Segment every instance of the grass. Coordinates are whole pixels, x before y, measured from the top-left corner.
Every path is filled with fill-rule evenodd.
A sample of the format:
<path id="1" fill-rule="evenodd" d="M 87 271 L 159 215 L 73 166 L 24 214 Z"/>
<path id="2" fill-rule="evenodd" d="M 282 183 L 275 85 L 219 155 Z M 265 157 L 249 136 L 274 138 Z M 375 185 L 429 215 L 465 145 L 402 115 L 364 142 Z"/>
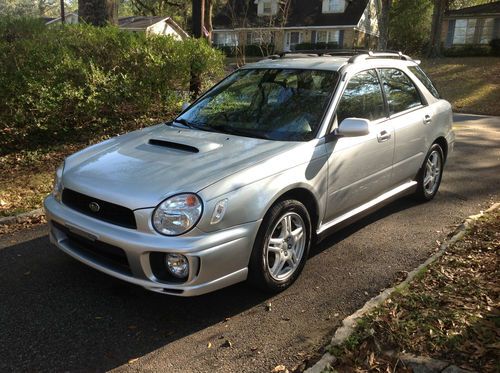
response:
<path id="1" fill-rule="evenodd" d="M 337 347 L 330 352 L 339 358 L 333 367 L 334 371 L 375 371 L 394 372 L 398 364 L 397 358 L 387 352 L 407 352 L 420 356 L 427 356 L 451 362 L 464 368 L 484 372 L 498 372 L 500 368 L 500 346 L 498 339 L 500 324 L 500 309 L 498 301 L 500 294 L 500 269 L 499 265 L 500 243 L 500 212 L 497 210 L 481 220 L 464 238 L 449 248 L 445 254 L 414 280 L 402 291 L 395 293 L 378 308 L 360 320 L 354 334 L 341 346 Z M 406 372 L 406 368 L 400 364 L 397 371 Z"/>
<path id="2" fill-rule="evenodd" d="M 452 104 L 455 111 L 491 115 L 500 115 L 500 106 L 497 101 L 500 97 L 500 58 L 487 57 L 447 58 L 423 61 L 422 65 L 435 82 L 444 98 L 448 99 Z M 75 145 L 63 145 L 47 149 L 19 152 L 0 157 L 0 216 L 8 216 L 32 210 L 41 207 L 43 198 L 51 191 L 53 172 L 64 157 L 89 144 L 77 144 Z M 98 142 L 98 138 L 91 142 Z"/>
<path id="3" fill-rule="evenodd" d="M 500 98 L 500 57 L 464 57 L 460 58 L 442 58 L 422 61 L 422 67 L 429 75 L 436 85 L 443 97 L 451 103 L 455 112 L 500 116 L 500 106 L 498 102 Z"/>

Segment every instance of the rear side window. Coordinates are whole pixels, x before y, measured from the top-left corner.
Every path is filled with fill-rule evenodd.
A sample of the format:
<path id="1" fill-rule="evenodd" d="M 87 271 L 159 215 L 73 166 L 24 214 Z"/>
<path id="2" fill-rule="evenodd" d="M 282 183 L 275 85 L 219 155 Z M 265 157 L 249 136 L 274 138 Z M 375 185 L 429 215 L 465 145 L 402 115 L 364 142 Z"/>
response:
<path id="1" fill-rule="evenodd" d="M 421 97 L 417 89 L 414 84 L 408 76 L 400 70 L 386 68 L 384 69 L 380 69 L 381 78 L 383 83 L 384 90 L 387 97 L 390 113 L 392 115 L 421 105 L 422 103 Z"/>
<path id="2" fill-rule="evenodd" d="M 438 91 L 435 86 L 430 79 L 420 67 L 416 66 L 413 66 L 409 67 L 410 70 L 421 82 L 429 91 L 434 97 L 439 98 L 440 98 L 440 95 Z"/>
<path id="3" fill-rule="evenodd" d="M 346 118 L 353 117 L 362 118 L 370 120 L 374 120 L 386 117 L 385 112 L 383 96 L 380 84 L 375 70 L 370 70 L 361 72 L 352 77 L 347 86 L 339 103 L 337 110 L 337 120 L 339 124 Z"/>

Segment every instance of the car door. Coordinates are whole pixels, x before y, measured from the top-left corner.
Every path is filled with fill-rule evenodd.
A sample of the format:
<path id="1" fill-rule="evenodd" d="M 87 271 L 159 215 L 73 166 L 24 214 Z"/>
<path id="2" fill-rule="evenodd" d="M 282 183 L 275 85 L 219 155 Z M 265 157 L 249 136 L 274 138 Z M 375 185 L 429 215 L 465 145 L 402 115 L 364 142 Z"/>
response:
<path id="1" fill-rule="evenodd" d="M 382 68 L 378 70 L 387 100 L 390 118 L 390 123 L 394 129 L 395 146 L 392 176 L 392 180 L 391 184 L 395 186 L 410 180 L 414 179 L 422 163 L 425 156 L 426 126 L 430 125 L 432 120 L 432 111 L 426 104 L 417 88 L 411 79 L 401 70 L 393 68 Z"/>
<path id="2" fill-rule="evenodd" d="M 334 130 L 345 118 L 364 118 L 370 121 L 368 135 L 353 137 L 339 137 L 331 134 L 326 137 L 326 150 L 329 155 L 328 164 L 328 196 L 324 224 L 347 212 L 369 201 L 386 191 L 390 183 L 394 146 L 393 128 L 387 118 L 387 113 L 380 82 L 376 71 L 372 69 L 357 73 L 348 82 L 337 107 L 333 126 Z"/>

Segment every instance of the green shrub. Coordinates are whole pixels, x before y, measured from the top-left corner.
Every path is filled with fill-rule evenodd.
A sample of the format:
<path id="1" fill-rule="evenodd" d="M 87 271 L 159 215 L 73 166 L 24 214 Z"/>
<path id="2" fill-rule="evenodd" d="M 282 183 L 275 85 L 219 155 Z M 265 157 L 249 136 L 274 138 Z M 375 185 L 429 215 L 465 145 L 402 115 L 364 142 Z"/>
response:
<path id="1" fill-rule="evenodd" d="M 184 41 L 178 41 L 170 37 L 125 32 L 113 27 L 96 28 L 88 25 L 73 25 L 48 27 L 35 20 L 0 18 L 0 155 L 21 149 L 31 149 L 51 144 L 88 141 L 100 136 L 112 135 L 138 126 L 142 124 L 167 118 L 178 110 L 182 101 L 187 99 L 191 72 L 200 74 L 205 89 L 223 73 L 223 56 L 202 40 L 188 39 Z"/>
<path id="2" fill-rule="evenodd" d="M 443 54 L 447 57 L 464 57 L 483 56 L 487 56 L 491 54 L 491 47 L 487 45 L 470 44 L 470 45 L 454 46 L 450 48 L 443 49 Z"/>
<path id="3" fill-rule="evenodd" d="M 306 42 L 295 45 L 295 49 L 297 51 L 318 50 L 327 49 L 338 49 L 340 45 L 336 42 L 332 42 L 328 43 L 323 42 L 313 43 L 309 42 Z"/>
<path id="4" fill-rule="evenodd" d="M 491 48 L 491 54 L 494 56 L 500 56 L 500 39 L 492 39 L 489 44 Z"/>
<path id="5" fill-rule="evenodd" d="M 251 44 L 252 45 L 237 46 L 239 47 L 233 46 L 226 46 L 220 45 L 215 47 L 220 50 L 228 57 L 235 57 L 238 53 L 238 48 L 240 51 L 240 53 L 244 53 L 245 56 L 250 57 L 265 57 L 273 54 L 276 47 L 272 44 L 263 45 Z"/>

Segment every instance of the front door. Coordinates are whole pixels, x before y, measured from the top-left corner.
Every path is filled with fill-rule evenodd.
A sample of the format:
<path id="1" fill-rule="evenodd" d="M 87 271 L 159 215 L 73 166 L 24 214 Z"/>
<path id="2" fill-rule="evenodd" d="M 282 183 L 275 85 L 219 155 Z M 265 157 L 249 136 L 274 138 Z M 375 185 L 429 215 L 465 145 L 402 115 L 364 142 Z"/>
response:
<path id="1" fill-rule="evenodd" d="M 394 148 L 394 130 L 388 118 L 381 87 L 376 70 L 367 70 L 358 73 L 351 78 L 344 92 L 337 108 L 335 121 L 339 124 L 346 118 L 362 118 L 370 120 L 369 134 L 364 136 L 350 137 L 335 137 L 334 140 L 326 143 L 327 151 L 329 155 L 328 168 L 328 196 L 324 224 L 384 193 L 390 185 Z"/>
<path id="2" fill-rule="evenodd" d="M 288 31 L 290 32 L 286 32 L 285 39 L 284 51 L 291 51 L 295 50 L 295 46 L 298 44 L 302 43 L 303 35 L 303 33 L 299 31 Z"/>

